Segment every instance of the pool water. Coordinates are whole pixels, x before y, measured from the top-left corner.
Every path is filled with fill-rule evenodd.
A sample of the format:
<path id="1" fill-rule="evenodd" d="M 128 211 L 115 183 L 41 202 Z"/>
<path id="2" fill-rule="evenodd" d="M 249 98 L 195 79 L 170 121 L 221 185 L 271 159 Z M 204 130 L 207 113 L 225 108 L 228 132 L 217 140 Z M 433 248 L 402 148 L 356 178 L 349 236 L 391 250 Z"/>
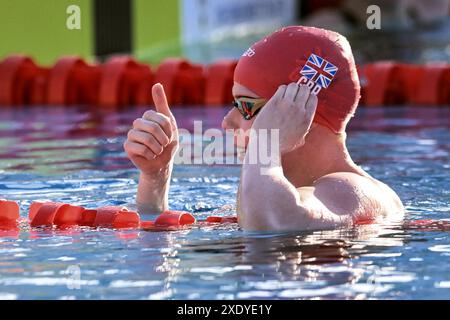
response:
<path id="1" fill-rule="evenodd" d="M 31 229 L 25 224 L 19 233 L 0 231 L 0 299 L 323 299 L 450 299 L 450 250 L 449 231 L 417 229 L 399 223 L 352 228 L 336 231 L 277 233 L 245 233 L 235 224 L 213 225 L 206 227 L 194 226 L 187 230 L 160 232 L 77 229 L 65 230 Z M 134 210 L 134 198 L 137 185 L 137 171 L 126 158 L 122 145 L 133 119 L 142 114 L 145 109 L 135 108 L 120 112 L 92 111 L 81 108 L 34 107 L 29 109 L 0 108 L 0 197 L 19 201 L 24 218 L 31 202 L 35 200 L 52 200 L 92 207 L 107 205 L 124 205 Z M 408 211 L 405 220 L 430 219 L 449 220 L 449 192 L 450 108 L 387 107 L 383 108 L 360 108 L 349 126 L 348 146 L 353 159 L 373 176 L 388 184 L 399 193 Z M 171 208 L 189 210 L 199 219 L 212 214 L 227 215 L 235 214 L 233 209 L 240 171 L 239 165 L 180 165 L 175 167 L 170 195 Z M 180 127 L 192 128 L 193 120 L 204 119 L 203 128 L 220 128 L 221 119 L 228 109 L 222 108 L 176 108 L 174 112 Z"/>

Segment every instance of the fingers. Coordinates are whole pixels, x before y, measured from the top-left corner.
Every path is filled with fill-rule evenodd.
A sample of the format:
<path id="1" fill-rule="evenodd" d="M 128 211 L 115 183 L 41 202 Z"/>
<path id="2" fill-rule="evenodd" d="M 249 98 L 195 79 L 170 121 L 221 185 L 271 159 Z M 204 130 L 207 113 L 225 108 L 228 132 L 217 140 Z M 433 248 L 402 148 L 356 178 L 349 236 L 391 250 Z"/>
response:
<path id="1" fill-rule="evenodd" d="M 133 123 L 133 128 L 128 133 L 128 138 L 127 140 L 130 144 L 130 149 L 126 152 L 134 153 L 142 156 L 150 160 L 155 158 L 155 157 L 163 152 L 165 146 L 167 146 L 172 140 L 173 133 L 171 129 L 170 121 L 167 116 L 151 111 L 147 111 L 142 118 L 136 119 Z M 150 119 L 150 120 L 143 119 L 145 118 Z"/>
<path id="2" fill-rule="evenodd" d="M 292 102 L 296 100 L 297 92 L 298 92 L 300 87 L 299 86 L 297 83 L 290 83 L 286 88 L 286 90 L 284 94 L 284 98 L 291 102 Z"/>
<path id="3" fill-rule="evenodd" d="M 308 100 L 305 106 L 305 112 L 306 110 L 305 118 L 305 122 L 306 120 L 308 124 L 308 128 L 310 127 L 314 117 L 317 107 L 318 102 L 318 98 L 317 95 L 311 94 L 310 94 L 308 98 Z"/>
<path id="4" fill-rule="evenodd" d="M 160 84 L 153 85 L 152 92 L 157 112 L 150 110 L 146 111 L 142 117 L 137 119 L 133 123 L 133 127 L 128 133 L 127 141 L 124 144 L 125 151 L 131 156 L 140 156 L 150 160 L 154 159 L 163 152 L 165 147 L 171 143 L 177 136 L 177 131 L 176 122 L 168 106 L 166 97 L 163 89 Z"/>
<path id="5" fill-rule="evenodd" d="M 300 85 L 296 96 L 295 99 L 295 103 L 300 106 L 303 107 L 305 107 L 307 102 L 310 95 L 310 90 L 308 86 L 304 85 Z"/>
<path id="6" fill-rule="evenodd" d="M 305 116 L 304 118 L 306 122 L 310 125 L 314 116 L 317 107 L 318 99 L 317 95 L 311 94 L 310 88 L 306 85 L 299 85 L 296 83 L 290 83 L 286 88 L 284 95 L 284 99 L 285 99 L 289 102 L 295 102 L 295 106 L 300 108 L 304 108 L 305 112 Z"/>
<path id="7" fill-rule="evenodd" d="M 156 156 L 149 148 L 142 144 L 135 142 L 127 140 L 124 144 L 124 148 L 126 152 L 129 156 L 131 158 L 135 156 L 139 156 L 144 158 L 148 160 L 153 160 Z"/>
<path id="8" fill-rule="evenodd" d="M 287 86 L 285 85 L 280 85 L 275 93 L 272 97 L 275 101 L 276 102 L 280 101 L 284 96 Z"/>
<path id="9" fill-rule="evenodd" d="M 163 147 L 157 139 L 152 135 L 146 132 L 134 129 L 131 129 L 128 133 L 128 138 L 127 140 L 133 143 L 137 143 L 142 145 L 149 149 L 151 152 L 151 156 L 159 155 L 163 151 Z"/>
<path id="10" fill-rule="evenodd" d="M 137 118 L 133 123 L 133 129 L 148 134 L 157 140 L 160 145 L 165 146 L 171 142 L 171 139 L 161 127 L 159 124 L 153 121 L 149 121 L 141 118 Z"/>
<path id="11" fill-rule="evenodd" d="M 317 107 L 318 102 L 318 98 L 317 95 L 311 94 L 310 94 L 308 98 L 308 100 L 305 106 L 306 111 L 307 115 L 314 115 L 315 112 Z"/>
<path id="12" fill-rule="evenodd" d="M 274 97 L 281 96 L 282 99 L 285 99 L 289 102 L 295 102 L 298 104 L 303 104 L 303 106 L 305 106 L 311 91 L 309 87 L 305 85 L 301 84 L 301 85 L 293 82 L 288 85 L 280 85 L 277 91 L 274 95 Z"/>
<path id="13" fill-rule="evenodd" d="M 166 116 L 163 114 L 156 112 L 152 110 L 148 110 L 143 114 L 142 119 L 154 122 L 158 124 L 169 139 L 171 142 L 173 134 L 171 122 L 170 118 Z"/>
<path id="14" fill-rule="evenodd" d="M 172 125 L 176 128 L 177 126 L 175 118 L 170 110 L 164 90 L 163 86 L 159 83 L 156 84 L 152 86 L 152 94 L 153 100 L 155 104 L 156 111 L 168 117 L 171 121 Z"/>

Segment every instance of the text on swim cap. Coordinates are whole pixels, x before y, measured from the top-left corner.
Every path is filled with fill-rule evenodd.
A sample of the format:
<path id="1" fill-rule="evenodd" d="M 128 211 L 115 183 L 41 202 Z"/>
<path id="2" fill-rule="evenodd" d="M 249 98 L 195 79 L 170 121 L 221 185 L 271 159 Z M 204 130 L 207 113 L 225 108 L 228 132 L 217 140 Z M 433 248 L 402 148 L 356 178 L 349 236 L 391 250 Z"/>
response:
<path id="1" fill-rule="evenodd" d="M 301 76 L 299 80 L 298 79 L 297 84 L 305 84 L 310 88 L 311 92 L 311 94 L 316 95 L 319 93 L 322 88 L 321 86 L 310 80 L 304 76 Z"/>
<path id="2" fill-rule="evenodd" d="M 242 56 L 246 56 L 251 57 L 255 54 L 255 51 L 251 48 L 248 49 L 244 52 Z"/>

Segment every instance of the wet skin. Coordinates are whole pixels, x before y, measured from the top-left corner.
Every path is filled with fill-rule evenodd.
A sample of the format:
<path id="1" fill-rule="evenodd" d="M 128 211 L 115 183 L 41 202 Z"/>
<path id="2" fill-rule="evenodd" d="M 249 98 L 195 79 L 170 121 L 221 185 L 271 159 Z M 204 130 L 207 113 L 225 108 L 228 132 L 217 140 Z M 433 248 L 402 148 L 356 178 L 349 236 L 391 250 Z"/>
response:
<path id="1" fill-rule="evenodd" d="M 274 96 L 258 115 L 250 120 L 246 120 L 235 110 L 231 110 L 224 119 L 222 128 L 236 130 L 236 134 L 243 134 L 239 129 L 280 129 L 281 165 L 274 165 L 269 170 L 270 174 L 261 174 L 261 168 L 268 169 L 267 165 L 243 163 L 241 183 L 238 193 L 238 215 L 240 225 L 247 230 L 309 230 L 337 228 L 354 224 L 372 222 L 384 217 L 393 218 L 401 218 L 404 210 L 401 200 L 391 188 L 372 177 L 353 162 L 345 145 L 345 133 L 337 135 L 327 128 L 311 122 L 314 115 L 317 99 L 311 95 L 307 87 L 299 87 L 294 83 L 287 86 L 281 86 Z M 258 97 L 255 93 L 235 82 L 233 89 L 233 96 Z M 241 148 L 248 148 L 251 138 Z M 278 92 L 278 101 L 273 101 Z M 239 137 L 236 141 L 246 141 Z"/>
<path id="2" fill-rule="evenodd" d="M 312 122 L 318 98 L 310 94 L 309 88 L 292 83 L 280 87 L 277 92 L 255 117 L 246 121 L 236 108 L 232 108 L 223 119 L 222 128 L 235 131 L 235 139 L 244 159 L 241 180 L 237 198 L 237 209 L 240 226 L 245 230 L 255 231 L 264 230 L 276 231 L 329 229 L 343 227 L 362 222 L 372 222 L 384 217 L 402 218 L 404 209 L 400 199 L 391 188 L 370 176 L 353 162 L 345 145 L 345 133 L 337 134 L 322 126 Z M 178 146 L 178 132 L 176 121 L 169 108 L 163 88 L 157 83 L 151 90 L 157 111 L 147 111 L 142 117 L 135 120 L 124 145 L 127 155 L 140 171 L 137 199 L 138 210 L 142 213 L 156 213 L 168 209 L 168 192 L 173 163 L 173 157 Z M 268 166 L 257 163 L 249 164 L 247 148 L 255 141 L 239 136 L 249 129 L 278 129 L 280 136 L 280 154 L 281 164 Z M 258 98 L 256 94 L 238 83 L 234 83 L 233 94 L 235 98 L 242 96 Z M 263 168 L 266 174 L 261 174 Z"/>

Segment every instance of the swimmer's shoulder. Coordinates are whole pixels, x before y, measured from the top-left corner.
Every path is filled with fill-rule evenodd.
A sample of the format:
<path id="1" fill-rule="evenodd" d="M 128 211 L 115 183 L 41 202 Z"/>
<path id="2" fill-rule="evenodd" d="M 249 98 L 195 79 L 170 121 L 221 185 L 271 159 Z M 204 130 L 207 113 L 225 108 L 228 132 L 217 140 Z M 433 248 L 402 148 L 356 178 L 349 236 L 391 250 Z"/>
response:
<path id="1" fill-rule="evenodd" d="M 367 215 L 367 211 L 374 215 L 386 215 L 400 213 L 404 211 L 403 205 L 397 194 L 390 187 L 361 170 L 361 172 L 337 172 L 326 175 L 316 180 L 313 185 L 314 195 L 333 211 L 338 214 L 347 214 L 350 212 L 354 215 Z"/>

